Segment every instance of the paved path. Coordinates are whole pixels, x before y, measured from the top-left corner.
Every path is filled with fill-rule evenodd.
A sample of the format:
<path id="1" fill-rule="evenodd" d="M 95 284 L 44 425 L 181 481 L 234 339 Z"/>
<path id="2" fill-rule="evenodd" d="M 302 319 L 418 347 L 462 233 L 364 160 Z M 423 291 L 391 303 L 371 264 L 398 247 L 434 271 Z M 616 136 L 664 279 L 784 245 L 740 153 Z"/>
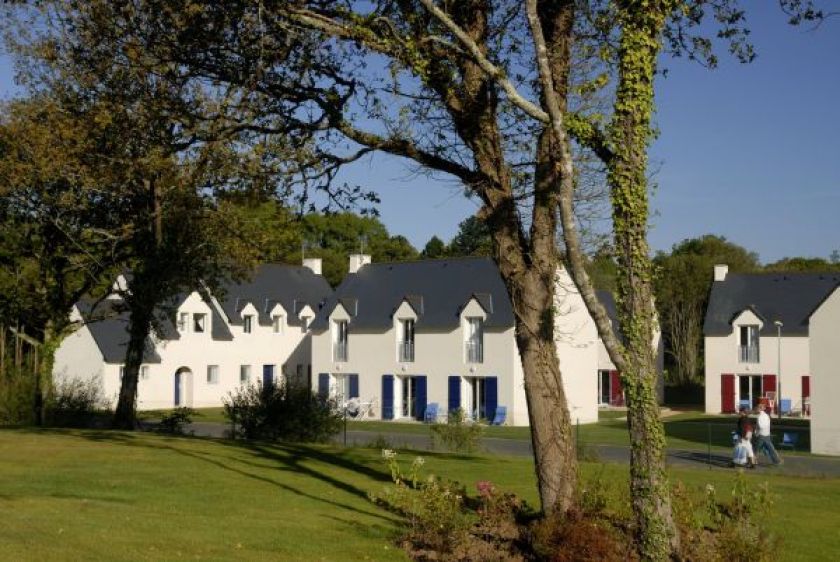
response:
<path id="1" fill-rule="evenodd" d="M 785 464 L 775 467 L 760 465 L 757 470 L 790 475 L 840 477 L 840 458 L 806 455 L 786 455 L 782 453 Z M 383 438 L 394 449 L 433 450 L 433 443 L 428 435 L 398 432 L 386 433 L 370 431 L 347 430 L 346 441 L 348 445 L 365 445 Z M 667 454 L 667 461 L 670 465 L 696 468 L 700 466 L 729 469 L 730 455 L 728 451 L 713 447 L 710 458 L 708 451 L 668 449 Z M 481 443 L 481 451 L 485 453 L 512 456 L 532 456 L 531 442 L 525 440 L 484 437 Z M 586 454 L 591 454 L 594 461 L 629 463 L 629 447 L 618 445 L 593 445 L 587 447 Z M 215 437 L 219 438 L 229 436 L 230 425 L 206 422 L 197 422 L 190 425 L 187 430 L 197 436 Z M 339 433 L 334 440 L 338 443 L 344 443 L 344 433 Z M 764 456 L 759 456 L 759 463 L 764 460 Z"/>

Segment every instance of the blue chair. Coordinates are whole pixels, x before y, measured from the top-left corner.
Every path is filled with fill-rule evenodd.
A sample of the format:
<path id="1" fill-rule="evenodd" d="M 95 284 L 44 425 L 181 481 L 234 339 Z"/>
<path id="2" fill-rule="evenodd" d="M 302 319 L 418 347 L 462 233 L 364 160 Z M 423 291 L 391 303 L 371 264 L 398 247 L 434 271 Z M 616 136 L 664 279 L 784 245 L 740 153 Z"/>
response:
<path id="1" fill-rule="evenodd" d="M 437 421 L 439 404 L 437 403 L 431 403 L 427 405 L 424 415 L 424 423 L 434 423 Z"/>
<path id="2" fill-rule="evenodd" d="M 505 406 L 497 406 L 494 418 L 491 423 L 491 425 L 503 425 L 506 420 L 506 410 L 507 410 Z"/>
<path id="3" fill-rule="evenodd" d="M 790 415 L 792 408 L 792 399 L 781 399 L 780 404 L 780 410 L 782 415 Z"/>
<path id="4" fill-rule="evenodd" d="M 795 450 L 798 443 L 799 437 L 799 433 L 789 432 L 784 432 L 782 441 L 780 444 L 780 448 L 790 448 L 791 450 Z"/>
<path id="5" fill-rule="evenodd" d="M 739 410 L 748 409 L 746 410 L 751 410 L 752 408 L 751 401 L 748 399 L 744 400 L 740 400 L 739 403 Z"/>

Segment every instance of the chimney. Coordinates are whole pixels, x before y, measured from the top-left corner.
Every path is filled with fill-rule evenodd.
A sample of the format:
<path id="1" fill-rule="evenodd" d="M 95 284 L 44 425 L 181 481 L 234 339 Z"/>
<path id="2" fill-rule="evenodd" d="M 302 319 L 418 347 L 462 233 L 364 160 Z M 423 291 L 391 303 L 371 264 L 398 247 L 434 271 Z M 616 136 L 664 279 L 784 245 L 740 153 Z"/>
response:
<path id="1" fill-rule="evenodd" d="M 310 269 L 314 274 L 318 275 L 322 275 L 322 258 L 304 258 L 302 265 Z"/>
<path id="2" fill-rule="evenodd" d="M 724 264 L 715 264 L 714 267 L 714 281 L 725 281 L 728 271 L 728 265 Z"/>
<path id="3" fill-rule="evenodd" d="M 371 256 L 366 254 L 351 254 L 349 257 L 349 273 L 353 274 L 357 272 L 363 266 L 371 263 Z"/>

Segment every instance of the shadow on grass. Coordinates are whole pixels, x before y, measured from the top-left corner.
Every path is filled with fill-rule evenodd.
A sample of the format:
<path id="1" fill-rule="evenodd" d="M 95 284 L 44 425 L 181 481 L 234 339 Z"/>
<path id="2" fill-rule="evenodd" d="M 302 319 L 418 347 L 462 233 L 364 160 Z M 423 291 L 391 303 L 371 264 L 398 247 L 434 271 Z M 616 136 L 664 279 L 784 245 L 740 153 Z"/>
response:
<path id="1" fill-rule="evenodd" d="M 717 454 L 712 454 L 711 456 L 707 453 L 687 451 L 678 451 L 674 452 L 669 452 L 667 457 L 693 462 L 707 466 L 709 465 L 720 468 L 727 468 L 731 467 L 731 459 L 729 456 Z"/>
<path id="2" fill-rule="evenodd" d="M 156 434 L 154 442 L 140 437 L 148 434 L 110 430 L 77 430 L 24 428 L 16 431 L 37 434 L 54 434 L 80 437 L 91 441 L 158 450 L 164 450 L 202 462 L 249 479 L 265 483 L 296 495 L 346 510 L 378 518 L 391 523 L 393 519 L 375 511 L 366 510 L 305 491 L 267 476 L 253 472 L 250 468 L 265 470 L 278 469 L 291 472 L 317 480 L 345 493 L 367 500 L 368 492 L 346 481 L 305 465 L 305 461 L 314 461 L 367 477 L 376 481 L 390 481 L 390 476 L 382 470 L 376 470 L 365 464 L 349 458 L 346 452 L 336 453 L 318 449 L 316 446 L 235 441 L 179 435 L 166 435 Z M 221 455 L 174 445 L 177 443 L 183 445 L 190 442 L 218 444 L 241 455 Z M 270 461 L 269 465 L 253 462 L 248 456 Z"/>

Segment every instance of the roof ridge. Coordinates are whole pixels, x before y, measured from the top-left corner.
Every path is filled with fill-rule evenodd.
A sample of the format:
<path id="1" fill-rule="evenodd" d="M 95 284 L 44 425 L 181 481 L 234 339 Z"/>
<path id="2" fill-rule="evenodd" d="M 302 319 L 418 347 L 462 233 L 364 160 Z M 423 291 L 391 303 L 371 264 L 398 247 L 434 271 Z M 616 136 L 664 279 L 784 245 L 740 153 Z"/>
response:
<path id="1" fill-rule="evenodd" d="M 483 260 L 492 262 L 492 258 L 488 256 L 453 256 L 455 257 L 439 258 L 429 258 L 409 260 L 399 261 L 372 262 L 364 266 L 389 266 L 405 264 L 430 263 L 456 261 L 474 261 Z"/>

